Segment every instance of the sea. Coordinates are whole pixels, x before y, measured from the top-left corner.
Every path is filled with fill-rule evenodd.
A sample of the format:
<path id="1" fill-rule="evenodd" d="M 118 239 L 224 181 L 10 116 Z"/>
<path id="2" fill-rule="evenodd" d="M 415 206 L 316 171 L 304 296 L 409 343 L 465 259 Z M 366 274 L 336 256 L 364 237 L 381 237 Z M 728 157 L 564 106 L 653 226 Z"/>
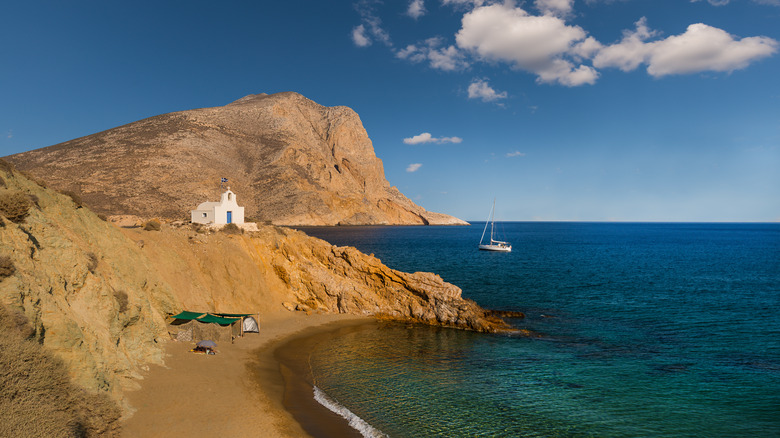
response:
<path id="1" fill-rule="evenodd" d="M 408 324 L 380 324 L 329 339 L 314 347 L 309 360 L 315 386 L 313 398 L 344 417 L 364 436 L 417 437 L 780 437 L 780 223 L 630 223 L 512 222 L 496 224 L 497 233 L 514 246 L 511 253 L 480 252 L 477 247 L 485 222 L 460 227 L 387 227 L 383 226 L 303 228 L 305 232 L 340 246 L 352 246 L 375 256 L 391 268 L 409 272 L 429 271 L 462 288 L 462 295 L 489 309 L 522 311 L 526 318 L 509 320 L 514 327 L 532 332 L 532 336 L 489 334 Z"/>

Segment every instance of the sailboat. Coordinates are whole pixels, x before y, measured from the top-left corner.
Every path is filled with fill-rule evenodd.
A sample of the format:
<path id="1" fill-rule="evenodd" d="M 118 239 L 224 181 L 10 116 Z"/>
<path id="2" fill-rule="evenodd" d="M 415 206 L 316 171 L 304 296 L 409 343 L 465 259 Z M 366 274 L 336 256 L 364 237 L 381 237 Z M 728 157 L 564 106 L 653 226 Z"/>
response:
<path id="1" fill-rule="evenodd" d="M 511 252 L 511 245 L 509 242 L 499 241 L 494 239 L 494 230 L 495 198 L 490 212 L 489 219 L 486 223 L 479 245 L 479 249 L 488 251 Z M 490 224 L 491 231 L 490 236 L 490 242 L 485 244 L 483 242 L 487 228 L 488 224 Z"/>

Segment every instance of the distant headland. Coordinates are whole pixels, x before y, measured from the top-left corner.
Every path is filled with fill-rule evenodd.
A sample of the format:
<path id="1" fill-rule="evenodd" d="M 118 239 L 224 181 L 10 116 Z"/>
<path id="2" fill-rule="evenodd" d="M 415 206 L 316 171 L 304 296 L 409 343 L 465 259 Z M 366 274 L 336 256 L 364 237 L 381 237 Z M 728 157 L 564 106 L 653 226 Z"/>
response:
<path id="1" fill-rule="evenodd" d="M 144 218 L 185 219 L 192 206 L 221 193 L 219 183 L 224 178 L 245 202 L 247 218 L 259 223 L 279 225 L 466 225 L 465 221 L 445 214 L 430 212 L 412 202 L 386 180 L 382 161 L 376 157 L 372 143 L 357 113 L 344 106 L 324 107 L 292 91 L 270 95 L 260 94 L 247 96 L 222 107 L 196 109 L 160 115 L 59 144 L 10 156 L 6 160 L 56 189 L 76 193 L 91 210 L 104 215 L 134 215 Z"/>

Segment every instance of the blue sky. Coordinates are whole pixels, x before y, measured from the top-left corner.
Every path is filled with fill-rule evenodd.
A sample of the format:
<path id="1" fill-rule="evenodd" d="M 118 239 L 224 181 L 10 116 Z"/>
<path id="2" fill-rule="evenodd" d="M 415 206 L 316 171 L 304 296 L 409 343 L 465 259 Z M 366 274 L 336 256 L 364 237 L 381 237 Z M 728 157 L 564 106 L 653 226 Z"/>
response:
<path id="1" fill-rule="evenodd" d="M 470 220 L 485 220 L 494 196 L 498 199 L 498 216 L 505 220 L 733 221 L 780 221 L 780 0 L 546 0 L 507 2 L 455 0 L 252 2 L 158 1 L 110 2 L 101 1 L 4 2 L 0 8 L 0 156 L 40 148 L 159 114 L 201 107 L 221 106 L 249 94 L 296 91 L 325 106 L 346 105 L 358 111 L 392 184 L 423 207 Z"/>

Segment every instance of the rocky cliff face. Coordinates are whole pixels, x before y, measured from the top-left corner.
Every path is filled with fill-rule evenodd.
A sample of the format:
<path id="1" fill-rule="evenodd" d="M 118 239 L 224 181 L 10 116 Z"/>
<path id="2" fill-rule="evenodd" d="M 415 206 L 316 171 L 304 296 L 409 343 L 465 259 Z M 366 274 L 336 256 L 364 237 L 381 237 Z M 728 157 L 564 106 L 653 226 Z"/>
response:
<path id="1" fill-rule="evenodd" d="M 0 303 L 27 316 L 40 342 L 67 362 L 73 377 L 83 386 L 121 396 L 123 390 L 134 386 L 135 379 L 147 364 L 162 362 L 162 346 L 168 339 L 166 316 L 184 310 L 261 313 L 288 312 L 285 308 L 376 316 L 484 331 L 500 331 L 508 328 L 501 320 L 489 317 L 477 304 L 461 298 L 461 290 L 431 273 L 404 273 L 385 267 L 379 260 L 348 247 L 336 247 L 297 231 L 265 225 L 258 232 L 234 235 L 201 232 L 189 226 L 175 227 L 164 226 L 162 231 L 145 231 L 141 228 L 121 229 L 104 221 L 86 208 L 78 208 L 71 198 L 36 184 L 6 167 L 0 176 Z M 3 201 L 21 194 L 32 203 L 26 219 L 5 211 Z"/>
<path id="2" fill-rule="evenodd" d="M 347 107 L 324 107 L 296 93 L 250 95 L 223 107 L 199 109 L 161 115 L 60 144 L 7 157 L 19 167 L 45 180 L 53 187 L 78 193 L 93 211 L 109 215 L 129 214 L 144 217 L 184 218 L 201 202 L 218 200 L 220 177 L 226 177 L 249 216 L 263 222 L 285 225 L 428 224 L 457 225 L 466 223 L 453 217 L 428 211 L 410 201 L 385 179 L 382 161 L 375 156 L 372 144 L 357 114 Z"/>

